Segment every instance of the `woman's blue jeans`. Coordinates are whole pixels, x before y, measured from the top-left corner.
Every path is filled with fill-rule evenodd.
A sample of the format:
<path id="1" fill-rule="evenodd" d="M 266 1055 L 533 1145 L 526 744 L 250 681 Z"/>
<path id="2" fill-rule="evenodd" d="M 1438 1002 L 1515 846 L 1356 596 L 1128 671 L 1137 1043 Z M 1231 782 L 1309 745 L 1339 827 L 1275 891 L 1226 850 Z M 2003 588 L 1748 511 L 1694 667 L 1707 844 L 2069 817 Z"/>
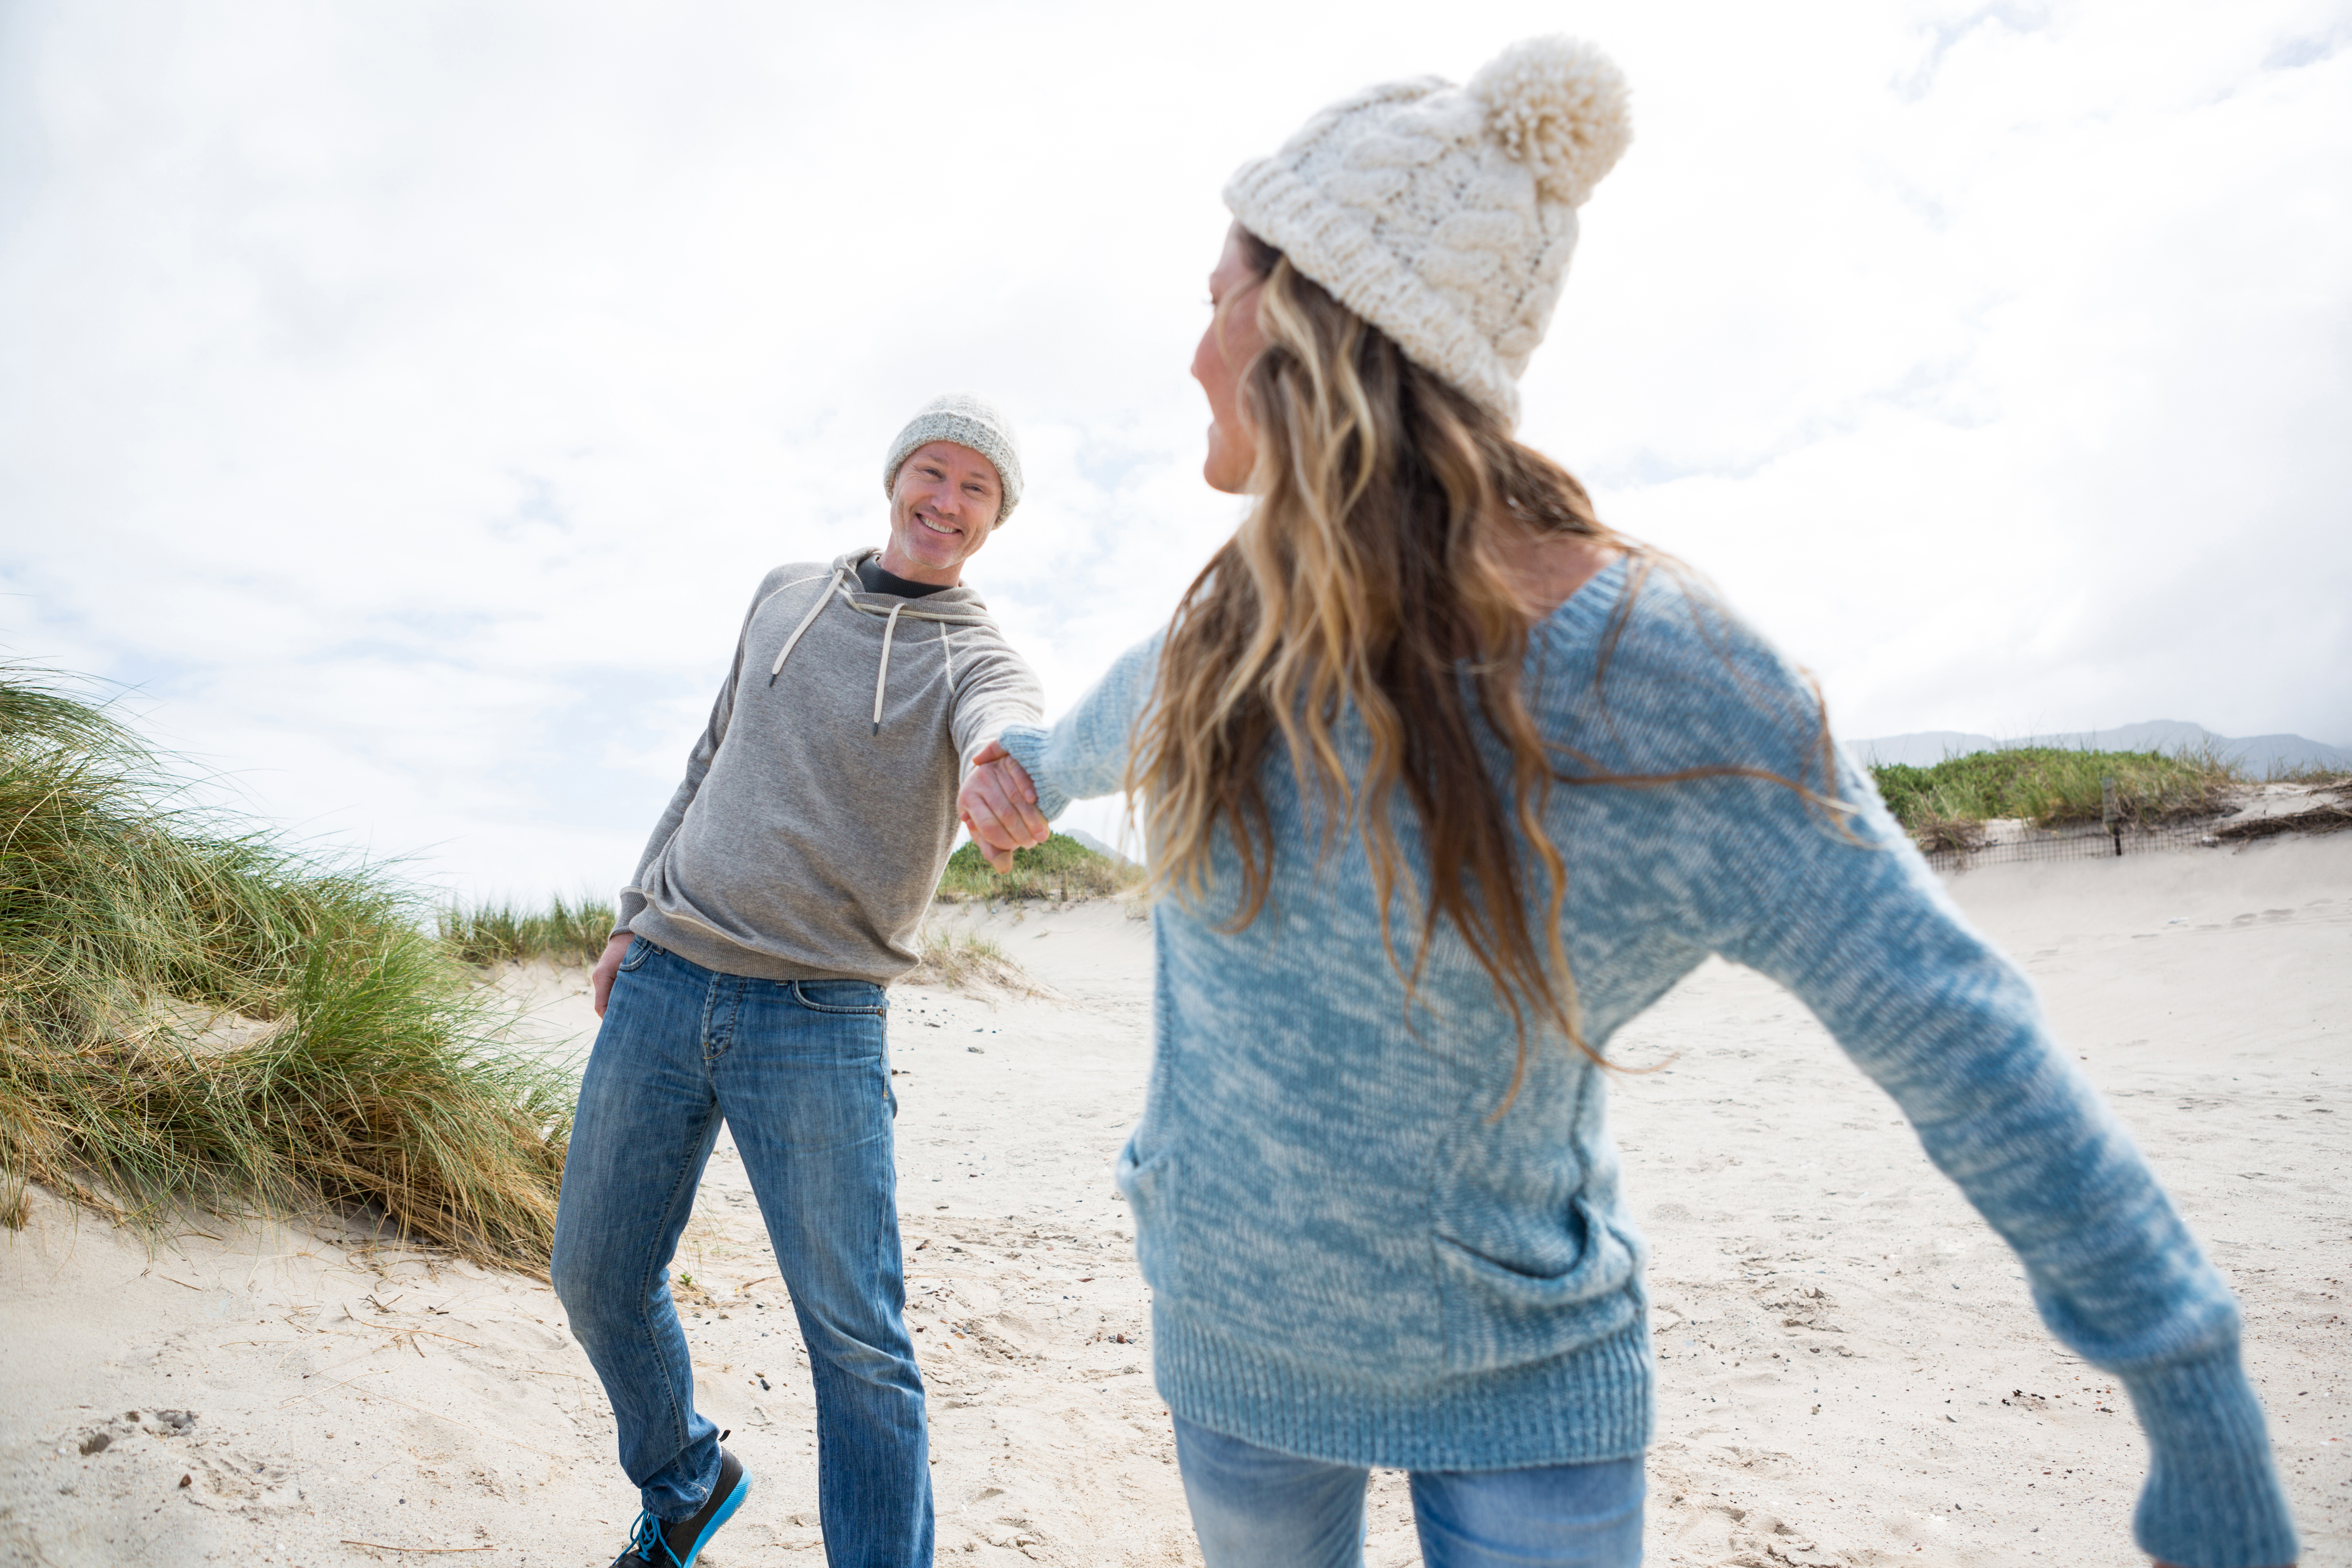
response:
<path id="1" fill-rule="evenodd" d="M 1634 1568 L 1641 1561 L 1645 1479 L 1641 1458 L 1486 1472 L 1413 1472 L 1410 1483 L 1424 1568 Z M 1206 1568 L 1358 1568 L 1361 1563 L 1367 1470 L 1285 1455 L 1174 1418 L 1181 1474 Z"/>
<path id="2" fill-rule="evenodd" d="M 717 973 L 638 939 L 625 953 L 584 1077 L 562 1185 L 551 1273 L 572 1330 L 603 1383 L 616 1417 L 620 1461 L 649 1511 L 667 1521 L 692 1516 L 715 1483 L 720 1465 L 716 1426 L 695 1411 L 689 1350 L 668 1290 L 668 1268 L 723 1119 L 755 1192 L 809 1353 L 817 1410 L 820 1520 L 832 1568 L 914 1568 L 932 1563 L 933 1521 L 922 1385 L 903 1318 L 904 1286 L 895 1201 L 892 1116 L 883 989 L 859 981 L 771 982 Z"/>

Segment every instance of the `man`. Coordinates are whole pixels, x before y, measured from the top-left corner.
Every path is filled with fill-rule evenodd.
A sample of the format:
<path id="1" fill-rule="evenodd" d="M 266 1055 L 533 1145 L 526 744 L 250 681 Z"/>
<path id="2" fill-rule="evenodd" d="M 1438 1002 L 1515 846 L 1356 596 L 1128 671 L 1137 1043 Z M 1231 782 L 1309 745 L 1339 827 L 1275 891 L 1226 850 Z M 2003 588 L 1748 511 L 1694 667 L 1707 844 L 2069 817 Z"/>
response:
<path id="1" fill-rule="evenodd" d="M 666 1272 L 723 1119 L 753 1185 L 809 1353 L 817 1405 L 821 1523 L 832 1568 L 911 1568 L 931 1563 L 933 1527 L 922 1388 L 907 1330 L 896 1210 L 885 987 L 917 965 L 912 941 L 953 844 L 960 773 L 1008 723 L 1038 721 L 1040 687 L 961 574 L 1019 500 L 1022 479 L 1011 426 L 986 400 L 960 395 L 933 401 L 899 433 L 885 462 L 889 543 L 770 573 L 755 595 L 708 726 L 621 901 L 620 925 L 593 974 L 601 1028 L 585 1073 L 562 1185 L 551 1267 L 558 1295 L 614 1405 L 622 1462 L 645 1509 L 616 1568 L 688 1566 L 749 1492 L 750 1475 L 693 1405 L 689 1354 Z"/>

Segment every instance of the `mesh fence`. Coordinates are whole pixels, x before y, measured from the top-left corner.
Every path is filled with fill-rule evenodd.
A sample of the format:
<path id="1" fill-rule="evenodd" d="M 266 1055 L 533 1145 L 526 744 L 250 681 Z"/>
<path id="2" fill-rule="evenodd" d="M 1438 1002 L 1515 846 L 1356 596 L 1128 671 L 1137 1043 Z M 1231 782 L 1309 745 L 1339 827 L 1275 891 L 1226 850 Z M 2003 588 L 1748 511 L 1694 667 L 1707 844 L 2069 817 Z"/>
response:
<path id="1" fill-rule="evenodd" d="M 1947 847 L 1924 851 L 1930 865 L 1939 870 L 1956 870 L 2001 863 L 2109 858 L 2223 847 L 2231 841 L 2220 838 L 2210 823 L 2144 829 L 2130 827 L 2115 836 L 2100 829 L 2067 832 L 2030 832 L 2021 837 L 1969 847 Z"/>

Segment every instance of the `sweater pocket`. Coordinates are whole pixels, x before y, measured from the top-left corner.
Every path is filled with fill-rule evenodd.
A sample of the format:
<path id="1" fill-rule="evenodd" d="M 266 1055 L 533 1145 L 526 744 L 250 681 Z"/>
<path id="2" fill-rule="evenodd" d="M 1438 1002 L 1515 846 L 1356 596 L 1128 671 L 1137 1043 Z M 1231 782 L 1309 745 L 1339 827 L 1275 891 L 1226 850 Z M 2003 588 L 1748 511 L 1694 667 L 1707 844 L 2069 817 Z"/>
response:
<path id="1" fill-rule="evenodd" d="M 1115 1172 L 1116 1184 L 1129 1205 L 1135 1222 L 1138 1266 L 1146 1282 L 1157 1294 L 1172 1295 L 1177 1291 L 1179 1276 L 1173 1205 L 1178 1175 L 1174 1153 L 1166 1151 L 1139 1162 L 1132 1141 L 1121 1148 Z"/>
<path id="2" fill-rule="evenodd" d="M 1549 1359 L 1622 1331 L 1641 1311 L 1636 1249 L 1580 1197 L 1572 1199 L 1558 1223 L 1498 1257 L 1495 1242 L 1477 1247 L 1439 1231 L 1433 1237 L 1449 1372 L 1483 1373 Z"/>

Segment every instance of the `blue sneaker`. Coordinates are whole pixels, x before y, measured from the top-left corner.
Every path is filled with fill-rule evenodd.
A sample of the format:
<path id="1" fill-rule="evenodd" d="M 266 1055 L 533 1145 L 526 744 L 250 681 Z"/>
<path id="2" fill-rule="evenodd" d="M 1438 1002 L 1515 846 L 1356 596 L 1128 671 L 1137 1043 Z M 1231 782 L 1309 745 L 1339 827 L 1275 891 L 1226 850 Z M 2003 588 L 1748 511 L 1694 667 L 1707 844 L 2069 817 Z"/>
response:
<path id="1" fill-rule="evenodd" d="M 612 1564 L 612 1568 L 690 1568 L 713 1536 L 742 1503 L 750 1489 L 751 1477 L 739 1459 L 722 1447 L 720 1473 L 702 1508 L 687 1521 L 666 1523 L 648 1512 L 640 1512 L 627 1550 Z"/>

